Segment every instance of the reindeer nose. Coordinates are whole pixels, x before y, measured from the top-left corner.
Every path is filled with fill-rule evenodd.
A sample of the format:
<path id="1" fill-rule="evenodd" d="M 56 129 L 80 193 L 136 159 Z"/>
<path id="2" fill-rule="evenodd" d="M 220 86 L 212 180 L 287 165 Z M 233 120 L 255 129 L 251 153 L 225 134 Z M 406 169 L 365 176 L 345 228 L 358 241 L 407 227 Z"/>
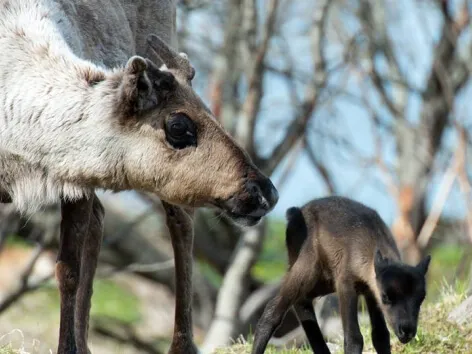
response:
<path id="1" fill-rule="evenodd" d="M 251 180 L 246 183 L 246 187 L 249 194 L 252 200 L 257 201 L 254 210 L 250 212 L 249 216 L 259 217 L 263 216 L 273 209 L 277 202 L 279 197 L 278 192 L 268 177 L 260 180 Z"/>

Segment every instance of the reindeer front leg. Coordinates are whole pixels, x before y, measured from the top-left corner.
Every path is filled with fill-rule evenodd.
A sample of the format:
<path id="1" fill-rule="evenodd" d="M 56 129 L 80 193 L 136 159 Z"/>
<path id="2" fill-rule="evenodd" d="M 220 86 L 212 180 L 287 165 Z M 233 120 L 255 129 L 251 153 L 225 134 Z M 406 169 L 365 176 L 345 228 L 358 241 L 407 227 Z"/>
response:
<path id="1" fill-rule="evenodd" d="M 166 220 L 169 230 L 173 246 L 175 267 L 176 297 L 175 319 L 173 340 L 168 354 L 197 354 L 198 350 L 193 342 L 192 321 L 192 276 L 193 254 L 193 220 L 181 207 L 174 206 L 162 201 L 163 206 L 166 213 Z"/>
<path id="2" fill-rule="evenodd" d="M 102 241 L 103 229 L 104 210 L 97 196 L 94 195 L 91 215 L 88 230 L 82 247 L 81 256 L 79 285 L 77 290 L 75 310 L 75 336 L 78 354 L 86 354 L 90 352 L 87 346 L 89 316 L 91 305 L 91 300 L 93 289 L 93 281 L 98 262 L 98 258 Z"/>
<path id="3" fill-rule="evenodd" d="M 61 201 L 61 211 L 62 217 L 60 229 L 60 242 L 56 268 L 56 276 L 59 286 L 61 303 L 60 314 L 60 330 L 59 337 L 58 354 L 75 354 L 79 352 L 76 344 L 74 327 L 75 317 L 75 307 L 77 291 L 79 286 L 81 249 L 88 231 L 93 199 L 83 198 L 74 202 Z"/>

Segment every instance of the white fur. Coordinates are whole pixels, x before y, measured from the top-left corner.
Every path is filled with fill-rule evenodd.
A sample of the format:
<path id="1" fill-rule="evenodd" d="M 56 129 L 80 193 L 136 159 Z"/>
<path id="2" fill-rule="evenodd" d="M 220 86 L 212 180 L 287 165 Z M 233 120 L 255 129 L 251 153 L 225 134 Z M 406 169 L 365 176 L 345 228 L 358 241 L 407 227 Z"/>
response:
<path id="1" fill-rule="evenodd" d="M 135 23 L 135 33 L 130 30 L 137 1 L 122 0 L 123 7 L 117 7 L 113 23 L 104 22 L 104 17 L 96 16 L 97 26 L 117 28 L 116 37 L 106 41 L 94 42 L 97 34 L 87 32 L 80 24 L 91 25 L 90 19 L 77 21 L 80 14 L 75 7 L 81 2 L 90 8 L 92 13 L 107 13 L 113 6 L 103 9 L 103 1 L 83 0 L 8 0 L 0 0 L 0 86 L 0 192 L 7 192 L 12 197 L 14 205 L 23 213 L 32 213 L 43 205 L 58 202 L 60 198 L 75 199 L 89 194 L 94 187 L 117 189 L 126 189 L 123 162 L 126 146 L 139 145 L 139 141 L 130 140 L 127 144 L 122 144 L 126 137 L 116 138 L 119 133 L 113 123 L 113 105 L 116 99 L 114 91 L 106 85 L 94 88 L 83 78 L 86 71 L 102 73 L 108 77 L 119 74 L 123 69 L 105 69 L 106 64 L 124 65 L 126 59 L 137 52 L 144 53 L 145 34 Z M 171 5 L 172 1 L 141 0 L 149 2 L 149 6 L 154 12 Z M 101 43 L 108 43 L 115 51 L 100 47 Z M 100 180 L 102 185 L 91 185 L 92 181 Z M 164 27 L 171 24 L 162 22 Z M 138 38 L 134 43 L 133 34 Z"/>

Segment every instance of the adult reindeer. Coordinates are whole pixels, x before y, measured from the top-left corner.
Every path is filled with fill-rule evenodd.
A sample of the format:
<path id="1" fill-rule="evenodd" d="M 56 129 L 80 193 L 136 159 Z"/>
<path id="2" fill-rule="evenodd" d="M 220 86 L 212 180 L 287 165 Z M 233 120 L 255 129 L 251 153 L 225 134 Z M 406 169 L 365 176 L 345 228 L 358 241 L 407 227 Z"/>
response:
<path id="1" fill-rule="evenodd" d="M 191 330 L 191 256 L 192 234 L 191 221 L 181 207 L 215 206 L 237 222 L 248 225 L 254 225 L 273 208 L 278 198 L 277 192 L 270 180 L 255 167 L 247 155 L 221 127 L 190 86 L 194 71 L 186 57 L 177 54 L 172 48 L 175 44 L 175 3 L 168 0 L 0 0 L 0 201 L 13 203 L 20 212 L 32 213 L 44 204 L 60 202 L 62 217 L 60 242 L 56 273 L 61 296 L 61 315 L 58 354 L 87 353 L 87 331 L 93 280 L 101 241 L 103 225 L 103 209 L 93 190 L 97 187 L 117 191 L 135 189 L 156 193 L 165 203 L 167 222 L 173 238 L 176 267 L 177 292 L 176 321 L 171 353 L 196 353 Z M 156 59 L 165 65 L 158 69 Z M 147 36 L 151 32 L 158 33 L 162 39 L 154 35 Z"/>

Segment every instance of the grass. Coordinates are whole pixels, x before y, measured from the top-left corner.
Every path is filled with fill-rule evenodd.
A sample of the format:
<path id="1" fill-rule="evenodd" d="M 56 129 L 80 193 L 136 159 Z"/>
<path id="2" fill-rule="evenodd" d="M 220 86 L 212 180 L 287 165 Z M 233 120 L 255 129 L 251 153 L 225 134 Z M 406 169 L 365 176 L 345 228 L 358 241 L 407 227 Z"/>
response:
<path id="1" fill-rule="evenodd" d="M 91 315 L 92 318 L 102 318 L 114 320 L 121 323 L 130 324 L 138 322 L 141 315 L 139 311 L 139 299 L 127 289 L 115 283 L 111 280 L 105 279 L 98 279 L 94 281 L 94 287 L 92 300 Z M 48 306 L 55 312 L 59 313 L 59 294 L 56 285 L 44 287 L 40 292 L 45 292 L 48 296 L 49 304 L 42 304 Z"/>
<path id="2" fill-rule="evenodd" d="M 6 346 L 0 347 L 0 354 L 14 354 L 21 353 L 17 350 L 15 350 L 10 346 L 12 345 L 8 345 Z"/>
<path id="3" fill-rule="evenodd" d="M 0 354 L 19 354 L 22 353 L 18 350 L 13 349 L 9 344 L 8 346 L 0 347 Z"/>
<path id="4" fill-rule="evenodd" d="M 265 282 L 269 282 L 281 277 L 286 272 L 288 260 L 285 245 L 285 229 L 286 225 L 284 220 L 271 219 L 268 226 L 268 229 L 262 251 L 260 256 L 252 271 L 253 276 L 258 279 Z"/>
<path id="5" fill-rule="evenodd" d="M 128 289 L 122 286 L 116 284 L 113 280 L 105 279 L 95 279 L 94 284 L 92 301 L 91 316 L 97 318 L 103 318 L 115 320 L 127 324 L 132 324 L 138 322 L 141 316 L 140 312 L 139 299 Z M 47 285 L 38 291 L 47 294 L 47 303 L 43 303 L 43 307 L 47 306 L 49 310 L 59 312 L 59 294 L 56 282 L 52 286 Z M 14 235 L 10 235 L 6 241 L 6 247 L 31 248 L 31 243 Z M 0 354 L 4 354 L 1 350 L 4 350 L 0 347 Z"/>
<path id="6" fill-rule="evenodd" d="M 437 303 L 426 303 L 421 311 L 421 317 L 418 332 L 416 338 L 406 345 L 401 344 L 392 334 L 392 352 L 402 354 L 468 354 L 472 353 L 472 323 L 464 327 L 459 327 L 447 321 L 448 314 L 454 308 L 465 298 L 462 286 L 458 288 L 443 287 L 440 299 Z M 231 347 L 219 349 L 216 354 L 249 354 L 251 349 L 251 343 L 241 341 Z M 291 349 L 284 349 L 278 350 L 269 346 L 266 351 L 267 354 L 312 354 L 311 350 L 307 348 Z M 361 329 L 364 337 L 364 353 L 375 353 L 372 344 L 370 334 L 370 327 L 364 325 Z M 333 354 L 338 354 L 343 353 L 341 342 L 337 342 L 338 351 L 333 351 Z"/>

